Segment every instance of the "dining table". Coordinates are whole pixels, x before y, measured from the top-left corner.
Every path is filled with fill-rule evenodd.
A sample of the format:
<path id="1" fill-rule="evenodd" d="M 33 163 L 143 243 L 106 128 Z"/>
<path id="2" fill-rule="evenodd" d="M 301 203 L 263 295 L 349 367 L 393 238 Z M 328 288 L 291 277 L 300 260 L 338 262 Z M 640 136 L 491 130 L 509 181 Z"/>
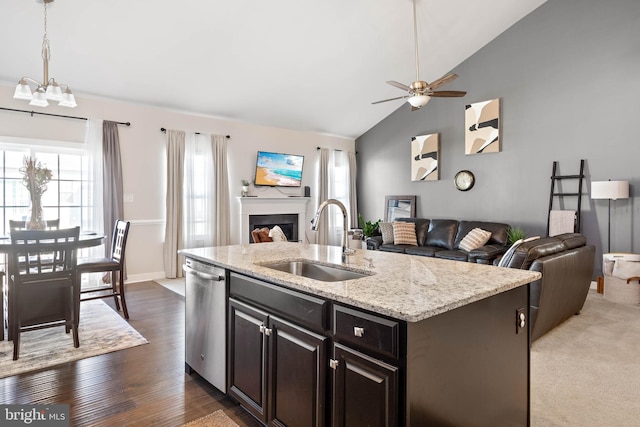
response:
<path id="1" fill-rule="evenodd" d="M 10 276 L 9 263 L 5 261 L 5 272 L 6 280 L 0 280 L 0 305 L 2 306 L 0 311 L 2 324 L 0 326 L 0 340 L 4 340 L 5 336 L 4 331 L 6 326 L 8 331 L 10 331 L 11 312 L 10 295 L 8 291 L 9 286 L 8 283 Z M 88 231 L 81 231 L 79 236 L 77 248 L 80 249 L 102 245 L 106 239 L 104 234 Z M 10 236 L 0 236 L 0 254 L 10 255 L 12 246 Z M 9 341 L 11 338 L 10 334 L 7 333 Z"/>

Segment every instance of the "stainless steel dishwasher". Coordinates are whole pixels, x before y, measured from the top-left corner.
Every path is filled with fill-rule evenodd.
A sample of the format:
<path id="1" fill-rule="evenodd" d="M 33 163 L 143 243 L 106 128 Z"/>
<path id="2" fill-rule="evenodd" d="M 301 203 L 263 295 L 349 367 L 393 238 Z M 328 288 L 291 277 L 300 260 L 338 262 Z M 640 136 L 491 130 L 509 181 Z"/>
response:
<path id="1" fill-rule="evenodd" d="M 225 270 L 221 268 L 187 258 L 184 265 L 186 287 L 185 291 L 185 370 L 189 374 L 194 370 L 202 377 L 221 391 L 226 393 L 226 293 Z"/>

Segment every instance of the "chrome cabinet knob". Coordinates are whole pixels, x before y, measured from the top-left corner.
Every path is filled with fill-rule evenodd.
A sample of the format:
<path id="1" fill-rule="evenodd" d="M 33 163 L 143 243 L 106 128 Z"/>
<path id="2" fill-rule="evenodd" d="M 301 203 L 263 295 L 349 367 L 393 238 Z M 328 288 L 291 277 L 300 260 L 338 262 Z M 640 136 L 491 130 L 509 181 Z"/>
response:
<path id="1" fill-rule="evenodd" d="M 360 327 L 354 327 L 354 335 L 357 337 L 362 337 L 364 334 L 364 328 Z"/>

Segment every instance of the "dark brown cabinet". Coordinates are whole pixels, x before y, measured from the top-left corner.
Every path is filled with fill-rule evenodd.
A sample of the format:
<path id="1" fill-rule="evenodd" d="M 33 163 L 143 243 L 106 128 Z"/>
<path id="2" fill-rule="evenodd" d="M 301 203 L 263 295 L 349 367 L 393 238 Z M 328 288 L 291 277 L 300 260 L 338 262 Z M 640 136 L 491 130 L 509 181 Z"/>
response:
<path id="1" fill-rule="evenodd" d="M 328 338 L 314 333 L 240 301 L 229 299 L 230 320 L 229 325 L 229 393 L 259 420 L 266 424 L 277 426 L 325 426 L 325 419 L 327 342 Z"/>
<path id="2" fill-rule="evenodd" d="M 394 427 L 398 425 L 398 387 L 399 373 L 398 368 L 378 360 L 339 344 L 333 344 L 333 356 L 329 363 L 333 369 L 332 412 L 332 426 L 336 427 L 355 426 L 377 426 Z"/>

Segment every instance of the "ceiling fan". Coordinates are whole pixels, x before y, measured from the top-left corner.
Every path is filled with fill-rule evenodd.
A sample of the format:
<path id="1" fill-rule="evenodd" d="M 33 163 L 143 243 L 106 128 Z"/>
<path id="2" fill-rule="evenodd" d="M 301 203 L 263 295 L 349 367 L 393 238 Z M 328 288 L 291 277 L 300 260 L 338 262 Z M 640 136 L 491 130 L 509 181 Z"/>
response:
<path id="1" fill-rule="evenodd" d="M 420 80 L 419 75 L 419 65 L 418 42 L 417 30 L 416 7 L 416 0 L 413 0 L 414 34 L 416 69 L 416 81 L 412 82 L 409 86 L 395 81 L 387 81 L 386 83 L 405 91 L 409 94 L 401 96 L 374 102 L 371 104 L 376 104 L 401 99 L 407 99 L 411 106 L 411 111 L 414 111 L 426 105 L 432 97 L 461 97 L 465 95 L 466 91 L 436 91 L 434 90 L 454 80 L 458 77 L 455 73 L 448 74 L 430 83 Z"/>

